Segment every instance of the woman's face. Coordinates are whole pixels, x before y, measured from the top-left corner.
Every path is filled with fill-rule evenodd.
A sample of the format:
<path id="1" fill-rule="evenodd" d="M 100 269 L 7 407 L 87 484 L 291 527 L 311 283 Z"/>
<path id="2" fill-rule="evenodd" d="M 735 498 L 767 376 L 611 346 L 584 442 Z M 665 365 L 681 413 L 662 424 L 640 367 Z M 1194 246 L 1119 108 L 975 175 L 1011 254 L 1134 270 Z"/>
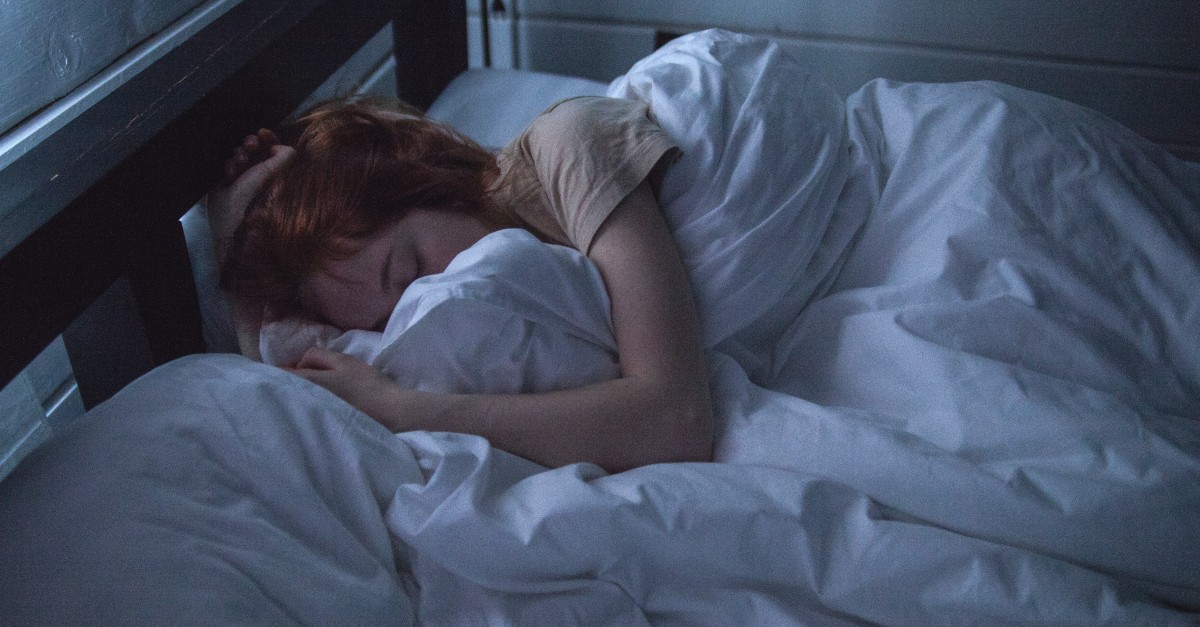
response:
<path id="1" fill-rule="evenodd" d="M 357 243 L 362 247 L 352 256 L 329 263 L 325 269 L 312 276 L 306 283 L 305 295 L 311 307 L 325 322 L 344 330 L 353 329 L 382 330 L 405 289 L 415 280 L 424 276 L 443 272 L 456 255 L 472 245 L 489 232 L 481 222 L 467 214 L 414 208 L 398 221 Z"/>

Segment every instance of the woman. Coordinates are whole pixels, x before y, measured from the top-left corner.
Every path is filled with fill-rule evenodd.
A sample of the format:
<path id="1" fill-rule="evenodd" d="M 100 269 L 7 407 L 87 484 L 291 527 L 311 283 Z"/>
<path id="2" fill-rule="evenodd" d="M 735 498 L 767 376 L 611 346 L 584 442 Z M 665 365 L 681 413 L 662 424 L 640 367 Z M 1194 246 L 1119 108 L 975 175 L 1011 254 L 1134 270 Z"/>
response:
<path id="1" fill-rule="evenodd" d="M 298 137 L 287 146 L 268 130 L 247 137 L 227 165 L 227 182 L 210 197 L 210 215 L 223 257 L 223 283 L 234 301 L 242 352 L 254 357 L 261 320 L 299 314 L 345 329 L 381 327 L 411 280 L 442 271 L 455 256 L 498 227 L 524 227 L 544 240 L 575 247 L 593 260 L 607 287 L 622 377 L 573 390 L 523 395 L 470 395 L 434 394 L 402 389 L 369 365 L 349 356 L 313 347 L 294 366 L 293 372 L 329 389 L 393 431 L 424 430 L 479 434 L 498 447 L 551 467 L 585 460 L 614 471 L 656 462 L 712 459 L 713 419 L 697 314 L 680 257 L 654 196 L 654 182 L 677 150 L 669 138 L 649 119 L 645 104 L 606 98 L 571 99 L 550 108 L 495 158 L 454 131 L 402 106 L 386 106 L 377 101 L 342 101 L 318 108 L 297 122 Z"/>

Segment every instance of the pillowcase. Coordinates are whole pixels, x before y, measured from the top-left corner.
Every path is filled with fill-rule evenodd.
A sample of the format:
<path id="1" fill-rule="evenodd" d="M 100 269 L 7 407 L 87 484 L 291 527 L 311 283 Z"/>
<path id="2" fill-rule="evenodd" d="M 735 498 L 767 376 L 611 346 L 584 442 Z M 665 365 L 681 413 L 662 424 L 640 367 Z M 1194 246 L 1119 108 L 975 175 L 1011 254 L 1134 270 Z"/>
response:
<path id="1" fill-rule="evenodd" d="M 448 84 L 426 112 L 430 118 L 446 122 L 484 147 L 498 151 L 521 133 L 537 116 L 554 103 L 572 97 L 588 95 L 602 96 L 607 88 L 607 84 L 582 78 L 522 70 L 483 68 L 465 70 Z"/>
<path id="2" fill-rule="evenodd" d="M 293 365 L 308 347 L 316 345 L 355 356 L 375 366 L 404 387 L 434 392 L 489 393 L 525 393 L 572 388 L 619 377 L 608 295 L 598 271 L 588 258 L 572 248 L 545 244 L 525 230 L 507 229 L 489 234 L 454 259 L 445 272 L 420 278 L 407 288 L 382 332 L 357 330 L 345 331 L 295 318 L 264 326 L 259 345 L 265 362 L 277 365 Z"/>

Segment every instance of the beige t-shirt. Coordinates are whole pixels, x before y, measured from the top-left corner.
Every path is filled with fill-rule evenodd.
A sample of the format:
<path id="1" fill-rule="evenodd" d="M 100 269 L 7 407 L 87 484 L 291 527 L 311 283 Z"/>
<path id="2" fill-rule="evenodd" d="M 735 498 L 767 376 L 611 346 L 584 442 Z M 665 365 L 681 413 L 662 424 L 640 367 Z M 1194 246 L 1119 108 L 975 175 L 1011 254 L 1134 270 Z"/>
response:
<path id="1" fill-rule="evenodd" d="M 523 133 L 502 150 L 497 157 L 500 174 L 490 190 L 501 223 L 512 223 L 530 230 L 544 240 L 573 247 L 586 254 L 599 227 L 617 205 L 648 177 L 663 157 L 677 152 L 677 145 L 649 116 L 649 106 L 639 101 L 598 97 L 581 97 L 560 101 L 540 114 Z"/>

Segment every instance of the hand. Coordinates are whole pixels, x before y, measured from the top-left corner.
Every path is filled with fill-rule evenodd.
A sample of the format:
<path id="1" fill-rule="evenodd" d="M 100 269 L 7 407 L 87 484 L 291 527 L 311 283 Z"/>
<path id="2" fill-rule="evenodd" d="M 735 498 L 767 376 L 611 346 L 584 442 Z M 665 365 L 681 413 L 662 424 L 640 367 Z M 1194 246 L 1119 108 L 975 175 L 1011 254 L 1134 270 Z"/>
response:
<path id="1" fill-rule="evenodd" d="M 231 186 L 244 173 L 252 166 L 263 161 L 270 156 L 271 149 L 275 146 L 281 145 L 278 136 L 272 131 L 261 127 L 256 133 L 248 135 L 243 138 L 242 144 L 235 148 L 233 155 L 225 162 L 223 186 Z"/>
<path id="2" fill-rule="evenodd" d="M 394 382 L 376 368 L 355 357 L 319 347 L 311 347 L 289 371 L 325 388 L 393 431 L 405 430 L 405 425 L 395 424 L 396 416 L 405 392 Z"/>
<path id="3" fill-rule="evenodd" d="M 250 203 L 269 177 L 280 170 L 294 156 L 294 149 L 281 144 L 275 133 L 267 129 L 260 129 L 257 133 L 246 136 L 225 164 L 223 183 L 209 193 L 207 204 L 208 218 L 220 251 L 220 242 L 231 237 L 243 218 Z"/>

